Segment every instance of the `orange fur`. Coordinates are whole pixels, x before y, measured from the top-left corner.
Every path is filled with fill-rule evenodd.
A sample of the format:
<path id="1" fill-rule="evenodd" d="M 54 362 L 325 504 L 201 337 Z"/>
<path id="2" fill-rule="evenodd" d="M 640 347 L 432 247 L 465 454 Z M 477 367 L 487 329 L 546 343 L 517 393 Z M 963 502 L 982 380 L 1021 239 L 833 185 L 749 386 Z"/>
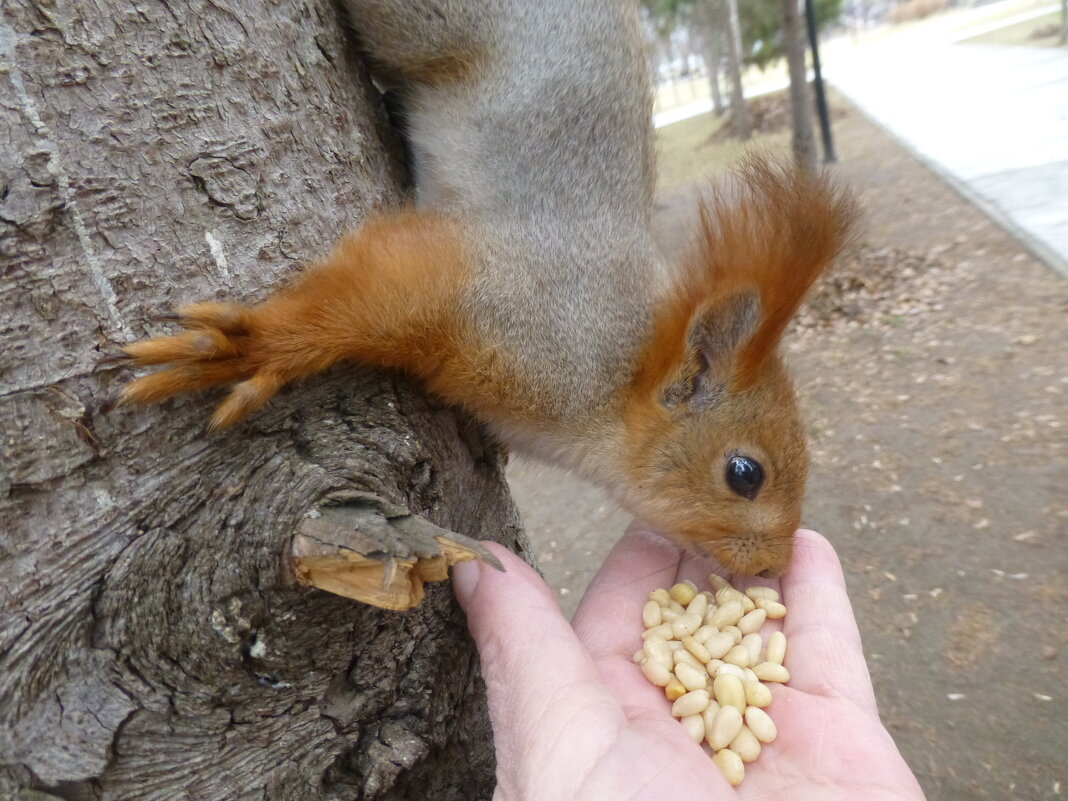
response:
<path id="1" fill-rule="evenodd" d="M 180 320 L 187 332 L 128 345 L 124 350 L 132 363 L 149 365 L 168 364 L 172 367 L 131 382 L 122 393 L 120 403 L 150 403 L 184 392 L 240 381 L 212 418 L 214 428 L 231 425 L 268 401 L 284 383 L 320 372 L 340 360 L 356 360 L 366 364 L 404 369 L 448 387 L 449 368 L 457 364 L 467 338 L 456 316 L 457 299 L 469 272 L 459 233 L 450 218 L 440 214 L 409 211 L 366 223 L 358 232 L 343 239 L 327 262 L 308 271 L 292 285 L 255 307 L 211 303 L 197 304 L 181 309 Z"/>
<path id="2" fill-rule="evenodd" d="M 734 180 L 701 205 L 700 213 L 700 247 L 683 267 L 682 276 L 657 311 L 652 334 L 633 387 L 638 394 L 653 392 L 685 367 L 690 356 L 687 334 L 699 314 L 733 293 L 750 288 L 757 289 L 761 302 L 761 324 L 734 362 L 732 387 L 745 388 L 755 381 L 764 362 L 774 353 L 786 326 L 803 301 L 808 290 L 845 244 L 857 213 L 851 196 L 835 188 L 826 178 L 782 163 L 751 156 L 734 175 Z"/>
<path id="3" fill-rule="evenodd" d="M 855 215 L 853 200 L 826 180 L 782 164 L 751 157 L 736 175 L 734 182 L 701 207 L 700 248 L 684 266 L 680 278 L 657 307 L 652 330 L 631 385 L 624 413 L 628 454 L 623 465 L 634 511 L 667 527 L 697 549 L 715 556 L 731 569 L 744 573 L 781 572 L 788 563 L 793 532 L 798 525 L 807 469 L 807 450 L 791 383 L 776 353 L 781 335 L 810 287 L 847 241 Z M 702 362 L 692 333 L 706 314 L 728 314 L 732 297 L 748 291 L 759 296 L 759 315 L 750 331 L 728 352 L 711 354 L 714 363 Z M 728 491 L 723 480 L 724 461 L 732 452 L 756 457 L 767 473 L 766 485 L 755 502 Z M 701 402 L 695 386 L 703 381 L 716 400 Z"/>

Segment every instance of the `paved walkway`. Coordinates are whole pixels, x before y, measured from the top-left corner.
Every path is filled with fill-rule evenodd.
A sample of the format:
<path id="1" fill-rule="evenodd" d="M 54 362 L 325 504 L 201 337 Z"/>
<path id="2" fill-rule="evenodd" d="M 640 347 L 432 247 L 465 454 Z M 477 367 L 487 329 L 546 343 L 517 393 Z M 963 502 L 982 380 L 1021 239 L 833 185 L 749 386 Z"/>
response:
<path id="1" fill-rule="evenodd" d="M 1019 237 L 1052 267 L 1068 277 L 1068 48 L 979 45 L 960 42 L 961 32 L 927 25 L 912 35 L 897 35 L 855 46 L 843 41 L 826 48 L 826 76 L 832 85 Z"/>

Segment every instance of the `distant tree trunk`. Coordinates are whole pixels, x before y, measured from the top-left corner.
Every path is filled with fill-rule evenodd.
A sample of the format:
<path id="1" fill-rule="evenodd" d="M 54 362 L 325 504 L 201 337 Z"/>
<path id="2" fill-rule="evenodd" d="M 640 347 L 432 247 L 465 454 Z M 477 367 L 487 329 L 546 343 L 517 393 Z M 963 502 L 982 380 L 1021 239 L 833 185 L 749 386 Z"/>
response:
<path id="1" fill-rule="evenodd" d="M 792 117 L 792 148 L 795 161 L 799 166 L 810 171 L 815 171 L 818 166 L 818 154 L 813 122 L 813 108 L 807 80 L 805 32 L 800 15 L 798 0 L 780 0 L 783 36 L 790 77 L 790 97 Z"/>
<path id="2" fill-rule="evenodd" d="M 721 87 L 722 40 L 714 42 L 706 51 L 705 57 L 709 67 L 708 79 L 710 84 L 710 90 L 714 113 L 718 116 L 722 116 L 726 109 Z"/>
<path id="3" fill-rule="evenodd" d="M 367 491 L 456 532 L 514 542 L 519 533 L 497 454 L 470 420 L 428 399 L 397 375 L 350 367 L 285 391 L 248 423 L 222 435 L 205 435 L 211 392 L 144 409 L 99 413 L 129 372 L 94 365 L 118 344 L 165 330 L 152 316 L 197 299 L 257 299 L 373 211 L 398 205 L 405 176 L 395 135 L 329 0 L 266 4 L 257 0 L 195 0 L 175 6 L 153 0 L 4 0 L 0 28 L 0 406 L 0 798 L 122 800 L 484 799 L 493 794 L 493 751 L 476 655 L 447 585 L 433 585 L 421 607 L 406 613 L 385 612 L 292 583 L 287 566 L 288 543 L 303 520 L 342 489 Z"/>
<path id="4" fill-rule="evenodd" d="M 728 65 L 731 87 L 730 99 L 731 103 L 731 120 L 734 136 L 747 141 L 752 135 L 752 125 L 750 113 L 745 99 L 741 76 L 742 68 L 742 42 L 737 7 L 737 0 L 725 0 L 727 5 L 727 33 L 726 37 Z"/>
<path id="5" fill-rule="evenodd" d="M 1064 45 L 1068 44 L 1068 0 L 1061 0 L 1061 21 L 1060 44 Z"/>
<path id="6" fill-rule="evenodd" d="M 722 116 L 726 110 L 721 84 L 721 78 L 726 21 L 722 12 L 722 5 L 717 2 L 706 1 L 695 4 L 693 11 L 693 23 L 700 32 L 703 52 L 708 69 L 708 76 L 714 113 L 718 116 Z"/>

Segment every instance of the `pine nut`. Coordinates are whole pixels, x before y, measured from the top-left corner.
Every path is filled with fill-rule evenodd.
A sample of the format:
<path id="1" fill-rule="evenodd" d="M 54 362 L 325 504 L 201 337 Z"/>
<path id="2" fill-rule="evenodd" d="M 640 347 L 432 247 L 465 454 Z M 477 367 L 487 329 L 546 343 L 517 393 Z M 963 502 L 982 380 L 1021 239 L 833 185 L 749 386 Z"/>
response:
<path id="1" fill-rule="evenodd" d="M 753 671 L 759 680 L 781 683 L 789 682 L 790 676 L 789 671 L 782 665 L 767 661 L 753 667 Z"/>
<path id="2" fill-rule="evenodd" d="M 672 672 L 662 663 L 655 659 L 647 659 L 641 663 L 640 667 L 643 674 L 652 684 L 662 687 L 666 687 L 673 677 Z"/>
<path id="3" fill-rule="evenodd" d="M 729 664 L 735 665 L 741 668 L 745 668 L 749 666 L 750 662 L 749 650 L 744 646 L 740 644 L 735 646 L 723 657 L 723 661 Z"/>
<path id="4" fill-rule="evenodd" d="M 643 646 L 632 658 L 651 684 L 662 687 L 666 698 L 672 702 L 671 714 L 677 717 L 691 739 L 710 748 L 717 766 L 732 785 L 737 786 L 745 776 L 744 763 L 758 759 L 764 744 L 774 741 L 778 730 L 764 709 L 772 703 L 773 695 L 767 682 L 788 682 L 790 672 L 783 666 L 787 639 L 780 631 L 772 632 L 765 641 L 759 632 L 766 620 L 782 618 L 787 612 L 775 589 L 751 586 L 743 593 L 715 574 L 708 576 L 714 591 L 699 591 L 693 581 L 678 582 L 669 589 L 652 590 L 642 608 Z"/>
<path id="5" fill-rule="evenodd" d="M 714 634 L 704 642 L 704 646 L 712 659 L 722 659 L 734 646 L 734 640 L 730 633 L 720 632 Z"/>
<path id="6" fill-rule="evenodd" d="M 709 706 L 711 698 L 707 690 L 703 689 L 698 689 L 684 694 L 675 701 L 672 707 L 671 714 L 679 718 L 700 713 Z"/>
<path id="7" fill-rule="evenodd" d="M 702 620 L 698 615 L 684 614 L 671 623 L 673 635 L 676 639 L 693 634 L 702 624 Z"/>
<path id="8" fill-rule="evenodd" d="M 702 594 L 697 594 L 686 607 L 686 613 L 696 615 L 703 619 L 708 607 L 708 601 L 706 596 Z"/>
<path id="9" fill-rule="evenodd" d="M 738 786 L 744 780 L 745 772 L 744 764 L 738 754 L 729 749 L 722 749 L 714 754 L 713 759 L 717 766 L 732 786 Z"/>
<path id="10" fill-rule="evenodd" d="M 771 587 L 754 586 L 746 589 L 745 594 L 758 603 L 762 600 L 777 602 L 780 600 L 779 593 Z"/>
<path id="11" fill-rule="evenodd" d="M 741 603 L 735 600 L 731 600 L 724 604 L 721 604 L 708 623 L 722 629 L 725 627 L 735 625 L 741 618 L 743 614 Z"/>
<path id="12" fill-rule="evenodd" d="M 662 624 L 662 607 L 655 601 L 650 600 L 644 605 L 642 615 L 644 627 L 649 628 Z"/>
<path id="13" fill-rule="evenodd" d="M 672 656 L 675 667 L 684 664 L 700 672 L 705 672 L 704 664 L 700 662 L 684 648 L 680 648 L 672 652 Z"/>
<path id="14" fill-rule="evenodd" d="M 709 584 L 712 588 L 713 592 L 717 592 L 724 587 L 730 586 L 729 582 L 717 574 L 713 573 L 708 575 L 707 580 Z"/>
<path id="15" fill-rule="evenodd" d="M 756 738 L 763 743 L 769 743 L 773 742 L 777 735 L 777 730 L 772 720 L 764 710 L 750 705 L 745 711 L 745 723 Z"/>
<path id="16" fill-rule="evenodd" d="M 674 663 L 671 650 L 665 640 L 656 636 L 645 641 L 643 645 L 642 650 L 648 658 L 661 662 L 666 667 L 670 668 Z"/>
<path id="17" fill-rule="evenodd" d="M 729 584 L 726 584 L 715 591 L 716 602 L 721 606 L 732 600 L 740 600 L 741 593 Z"/>
<path id="18" fill-rule="evenodd" d="M 711 731 L 714 720 L 721 707 L 716 700 L 710 700 L 709 706 L 701 713 L 705 727 L 706 736 Z"/>
<path id="19" fill-rule="evenodd" d="M 675 701 L 686 694 L 686 689 L 673 674 L 664 688 L 665 695 L 669 701 Z"/>
<path id="20" fill-rule="evenodd" d="M 724 661 L 719 667 L 716 675 L 732 675 L 739 679 L 744 681 L 745 677 L 745 669 L 731 663 Z"/>
<path id="21" fill-rule="evenodd" d="M 671 600 L 667 590 L 662 588 L 658 588 L 649 593 L 649 600 L 653 601 L 664 607 L 668 606 Z"/>
<path id="22" fill-rule="evenodd" d="M 691 653 L 703 665 L 711 660 L 711 655 L 705 646 L 696 640 L 695 636 L 683 637 L 681 642 L 685 649 Z"/>
<path id="23" fill-rule="evenodd" d="M 785 617 L 787 610 L 783 604 L 776 601 L 764 601 L 758 603 L 758 607 L 762 608 L 766 611 L 768 619 L 780 619 Z"/>
<path id="24" fill-rule="evenodd" d="M 675 601 L 684 606 L 694 599 L 697 593 L 697 586 L 692 582 L 687 581 L 678 583 L 672 586 L 668 591 L 670 598 Z"/>
<path id="25" fill-rule="evenodd" d="M 757 664 L 760 660 L 760 655 L 763 643 L 760 634 L 756 633 L 751 633 L 743 636 L 740 645 L 747 649 L 749 657 L 748 665 L 752 665 Z"/>
<path id="26" fill-rule="evenodd" d="M 785 635 L 780 631 L 776 631 L 771 634 L 768 641 L 766 657 L 766 661 L 777 664 L 783 664 L 786 651 L 787 639 Z"/>
<path id="27" fill-rule="evenodd" d="M 705 738 L 705 724 L 702 713 L 683 717 L 679 720 L 693 741 L 700 744 Z"/>
<path id="28" fill-rule="evenodd" d="M 714 680 L 713 685 L 714 697 L 721 706 L 734 706 L 740 713 L 744 713 L 746 707 L 744 687 L 740 678 L 724 671 L 728 666 L 724 665 Z"/>
<path id="29" fill-rule="evenodd" d="M 748 706 L 763 708 L 768 706 L 772 700 L 772 695 L 770 689 L 758 680 L 749 680 L 743 682 L 746 701 Z"/>
<path id="30" fill-rule="evenodd" d="M 767 615 L 766 610 L 762 609 L 755 609 L 743 616 L 737 623 L 737 627 L 744 635 L 757 632 L 765 622 Z"/>
<path id="31" fill-rule="evenodd" d="M 714 750 L 726 748 L 742 728 L 743 722 L 742 714 L 733 706 L 722 706 L 714 719 L 712 728 L 707 737 L 710 747 Z"/>
<path id="32" fill-rule="evenodd" d="M 761 751 L 761 743 L 755 736 L 747 726 L 743 725 L 738 734 L 730 744 L 729 748 L 740 756 L 743 762 L 751 762 L 757 759 Z"/>
<path id="33" fill-rule="evenodd" d="M 718 629 L 709 625 L 702 625 L 692 635 L 697 642 L 703 644 L 716 633 L 718 633 Z"/>
<path id="34" fill-rule="evenodd" d="M 642 639 L 648 639 L 651 637 L 658 637 L 665 640 L 669 640 L 674 636 L 670 625 L 662 624 L 648 629 L 642 633 Z"/>
<path id="35" fill-rule="evenodd" d="M 699 670 L 685 663 L 680 663 L 675 666 L 675 675 L 683 685 L 687 691 L 700 690 L 706 689 L 708 685 L 708 678 L 707 674 L 703 669 Z"/>

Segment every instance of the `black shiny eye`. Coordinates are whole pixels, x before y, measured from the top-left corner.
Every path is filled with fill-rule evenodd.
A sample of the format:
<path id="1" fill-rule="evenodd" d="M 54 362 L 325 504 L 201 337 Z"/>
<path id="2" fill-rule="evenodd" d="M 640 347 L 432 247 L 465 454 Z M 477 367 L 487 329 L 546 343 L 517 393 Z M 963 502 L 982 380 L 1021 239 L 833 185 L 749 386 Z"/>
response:
<path id="1" fill-rule="evenodd" d="M 736 493 L 748 499 L 754 498 L 759 491 L 765 478 L 763 469 L 759 463 L 745 456 L 731 456 L 728 461 L 726 467 L 726 480 L 729 487 Z"/>

